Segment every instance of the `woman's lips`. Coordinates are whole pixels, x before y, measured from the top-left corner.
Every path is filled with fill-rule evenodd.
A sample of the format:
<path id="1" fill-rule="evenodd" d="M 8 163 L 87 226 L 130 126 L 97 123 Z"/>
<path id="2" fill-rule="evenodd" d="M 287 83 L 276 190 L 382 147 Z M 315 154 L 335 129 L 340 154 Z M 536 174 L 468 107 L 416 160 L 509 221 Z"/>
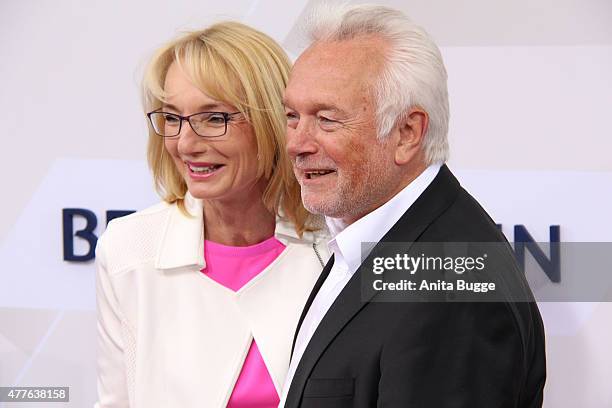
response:
<path id="1" fill-rule="evenodd" d="M 216 174 L 225 166 L 221 164 L 211 163 L 186 162 L 187 167 L 189 174 L 192 179 L 206 179 Z"/>

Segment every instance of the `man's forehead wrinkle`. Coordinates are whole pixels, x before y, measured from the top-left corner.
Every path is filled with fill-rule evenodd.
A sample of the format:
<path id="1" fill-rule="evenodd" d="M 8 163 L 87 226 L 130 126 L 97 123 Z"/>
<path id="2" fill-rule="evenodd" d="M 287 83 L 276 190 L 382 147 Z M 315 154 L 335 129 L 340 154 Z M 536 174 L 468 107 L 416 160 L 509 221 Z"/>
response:
<path id="1" fill-rule="evenodd" d="M 307 102 L 309 106 L 322 110 L 342 110 L 340 106 L 340 99 L 335 90 L 325 85 L 333 82 L 336 84 L 345 83 L 339 77 L 331 76 L 327 76 L 323 78 L 314 77 L 307 75 L 302 75 L 290 79 L 289 85 L 285 91 L 284 98 L 285 103 L 293 108 L 298 107 L 292 105 L 298 105 Z"/>
<path id="2" fill-rule="evenodd" d="M 351 58 L 343 59 L 336 58 L 338 52 L 347 52 L 352 57 L 357 57 L 363 63 L 369 64 L 378 62 L 385 59 L 389 49 L 389 44 L 380 37 L 365 37 L 361 36 L 351 40 L 339 41 L 319 42 L 312 45 L 304 54 L 317 53 L 321 57 L 325 56 L 329 58 L 334 59 L 336 64 L 342 65 L 351 61 Z"/>
<path id="3" fill-rule="evenodd" d="M 319 110 L 328 110 L 339 111 L 343 110 L 339 106 L 339 100 L 337 95 L 331 90 L 327 91 L 327 87 L 322 87 L 315 91 L 311 85 L 308 82 L 296 81 L 286 89 L 283 100 L 286 107 L 291 108 L 297 108 L 301 105 L 307 103 L 309 107 Z"/>
<path id="4" fill-rule="evenodd" d="M 308 67 L 317 67 L 320 78 L 336 81 L 340 83 L 354 84 L 356 78 L 360 78 L 363 90 L 368 89 L 372 82 L 380 73 L 386 60 L 384 51 L 385 45 L 377 41 L 366 41 L 362 39 L 340 42 L 318 43 L 309 48 L 296 63 L 297 69 Z"/>

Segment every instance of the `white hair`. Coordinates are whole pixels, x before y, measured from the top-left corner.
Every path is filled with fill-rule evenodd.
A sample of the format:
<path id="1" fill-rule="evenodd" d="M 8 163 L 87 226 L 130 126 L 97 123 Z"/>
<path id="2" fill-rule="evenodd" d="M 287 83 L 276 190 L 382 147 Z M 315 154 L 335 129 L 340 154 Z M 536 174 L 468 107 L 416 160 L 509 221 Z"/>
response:
<path id="1" fill-rule="evenodd" d="M 429 125 L 423 142 L 426 164 L 443 163 L 448 159 L 448 142 L 447 138 L 449 117 L 449 109 L 446 71 L 439 49 L 428 34 L 400 11 L 384 6 L 363 4 L 356 5 L 321 3 L 315 7 L 306 22 L 306 31 L 312 42 L 353 40 L 362 36 L 377 35 L 389 43 L 389 50 L 384 54 L 385 65 L 373 89 L 376 107 L 376 116 L 379 138 L 387 136 L 400 118 L 412 107 L 420 107 L 429 114 Z"/>

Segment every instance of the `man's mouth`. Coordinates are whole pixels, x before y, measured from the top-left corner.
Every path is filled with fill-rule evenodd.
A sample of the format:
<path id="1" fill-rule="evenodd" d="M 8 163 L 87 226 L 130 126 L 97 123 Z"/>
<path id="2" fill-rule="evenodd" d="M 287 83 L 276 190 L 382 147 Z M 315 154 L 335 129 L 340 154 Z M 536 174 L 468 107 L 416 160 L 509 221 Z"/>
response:
<path id="1" fill-rule="evenodd" d="M 332 170 L 323 169 L 319 170 L 305 170 L 304 173 L 306 179 L 312 179 L 323 176 L 333 173 L 335 173 L 335 170 Z"/>

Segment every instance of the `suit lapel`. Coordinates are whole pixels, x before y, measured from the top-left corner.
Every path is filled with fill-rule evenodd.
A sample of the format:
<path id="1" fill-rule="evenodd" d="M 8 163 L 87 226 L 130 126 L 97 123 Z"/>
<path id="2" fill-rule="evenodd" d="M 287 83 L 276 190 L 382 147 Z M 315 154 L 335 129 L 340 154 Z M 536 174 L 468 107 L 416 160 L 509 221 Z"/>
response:
<path id="1" fill-rule="evenodd" d="M 300 317 L 298 323 L 294 336 L 293 342 L 291 350 L 291 356 L 293 356 L 293 353 L 298 334 L 304 319 L 317 294 L 330 272 L 334 263 L 334 256 L 332 255 L 322 271 L 311 292 L 304 307 Z"/>
<path id="2" fill-rule="evenodd" d="M 444 164 L 435 178 L 423 193 L 388 232 L 382 238 L 343 289 L 321 321 L 307 346 L 295 372 L 287 397 L 285 408 L 299 407 L 306 382 L 316 363 L 327 347 L 344 327 L 371 299 L 377 293 L 373 290 L 362 292 L 360 275 L 366 268 L 362 265 L 368 265 L 371 258 L 383 249 L 381 243 L 394 242 L 415 242 L 426 228 L 445 210 L 449 207 L 456 198 L 460 188 L 459 183 Z M 325 267 L 310 296 L 302 314 L 296 333 L 296 337 L 305 316 L 321 286 L 329 274 L 333 263 L 333 256 Z"/>

